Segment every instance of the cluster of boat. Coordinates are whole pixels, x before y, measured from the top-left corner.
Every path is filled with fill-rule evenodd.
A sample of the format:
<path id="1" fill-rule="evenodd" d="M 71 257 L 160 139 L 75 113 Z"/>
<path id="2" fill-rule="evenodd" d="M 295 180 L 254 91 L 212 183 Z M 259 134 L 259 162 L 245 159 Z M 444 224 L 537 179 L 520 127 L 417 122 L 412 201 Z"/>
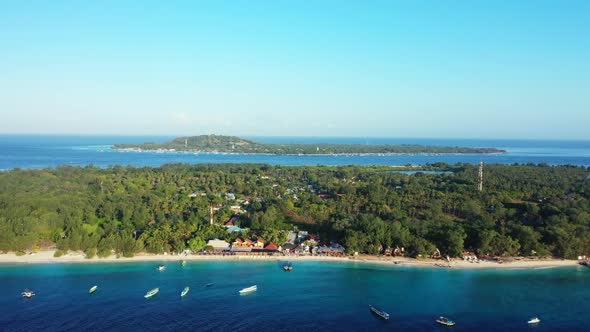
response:
<path id="1" fill-rule="evenodd" d="M 146 293 L 143 297 L 147 299 L 151 298 L 159 293 L 159 288 L 154 288 Z M 190 292 L 190 287 L 186 286 L 182 291 L 181 290 L 180 297 L 183 298 L 188 295 L 189 290 Z"/>
<path id="2" fill-rule="evenodd" d="M 390 315 L 384 311 L 369 304 L 369 310 L 378 317 L 384 320 L 389 320 Z M 434 320 L 437 323 L 442 325 L 451 327 L 456 325 L 456 322 L 446 317 L 441 316 Z M 239 290 L 239 295 L 246 295 L 257 291 L 257 285 L 253 285 Z M 153 297 L 159 293 L 159 288 L 153 288 L 144 295 L 144 298 L 149 299 Z M 35 294 L 35 293 L 27 289 L 20 294 L 25 298 L 32 298 Z M 190 287 L 187 286 L 181 291 L 180 296 L 182 298 L 186 297 L 190 291 Z M 288 262 L 283 267 L 284 272 L 292 272 L 292 263 Z M 531 324 L 536 324 L 540 323 L 540 319 L 537 317 L 533 317 L 526 323 Z M 98 287 L 96 284 L 89 289 L 89 294 L 93 294 L 97 291 Z M 163 265 L 159 265 L 157 269 L 159 271 L 165 271 L 167 268 Z M 215 284 L 209 283 L 204 286 L 209 288 Z M 182 261 L 180 265 L 184 266 L 186 265 L 186 261 Z"/>
<path id="3" fill-rule="evenodd" d="M 253 285 L 255 286 L 248 287 L 243 289 L 239 291 L 239 294 L 243 295 L 251 293 L 257 291 L 257 285 Z M 154 288 L 146 293 L 143 297 L 147 299 L 151 298 L 159 293 L 159 288 Z M 190 289 L 187 285 L 182 291 L 181 290 L 180 297 L 185 297 L 189 293 Z M 206 287 L 210 287 L 214 284 L 210 283 L 205 285 Z"/>
<path id="4" fill-rule="evenodd" d="M 244 295 L 252 293 L 257 291 L 257 284 L 240 290 L 239 293 L 240 295 Z M 159 288 L 154 288 L 147 292 L 144 296 L 144 298 L 148 299 L 153 297 L 159 293 Z M 35 294 L 35 293 L 27 289 L 20 294 L 25 298 L 32 298 Z M 190 291 L 190 287 L 187 286 L 181 291 L 180 296 L 182 298 L 186 297 Z M 96 284 L 89 289 L 89 294 L 93 294 L 97 291 L 98 287 Z M 204 286 L 207 287 L 211 287 L 215 284 L 209 283 Z"/>
<path id="5" fill-rule="evenodd" d="M 380 318 L 384 320 L 389 320 L 390 315 L 386 312 L 371 305 L 369 305 L 369 310 L 374 314 Z M 451 327 L 456 325 L 456 322 L 448 318 L 441 316 L 435 319 L 436 324 L 437 323 L 446 326 Z M 540 323 L 540 319 L 537 317 L 535 317 L 526 322 L 529 324 L 536 324 Z"/>
<path id="6" fill-rule="evenodd" d="M 157 269 L 159 271 L 164 271 L 166 270 L 166 266 L 164 265 L 159 265 Z M 186 267 L 186 261 L 184 260 L 183 259 L 180 263 L 180 265 L 184 267 L 185 265 Z"/>

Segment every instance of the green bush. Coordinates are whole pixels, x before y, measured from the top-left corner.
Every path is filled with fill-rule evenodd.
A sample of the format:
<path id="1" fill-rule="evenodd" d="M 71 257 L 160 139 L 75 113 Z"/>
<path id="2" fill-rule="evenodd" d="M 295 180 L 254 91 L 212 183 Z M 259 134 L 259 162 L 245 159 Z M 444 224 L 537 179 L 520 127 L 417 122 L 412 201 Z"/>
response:
<path id="1" fill-rule="evenodd" d="M 93 247 L 94 248 L 87 248 L 85 252 L 86 258 L 89 259 L 93 258 L 97 253 L 97 249 Z"/>
<path id="2" fill-rule="evenodd" d="M 67 253 L 67 251 L 57 250 L 56 250 L 53 256 L 56 257 L 60 257 Z"/>
<path id="3" fill-rule="evenodd" d="M 134 253 L 132 252 L 128 252 L 126 251 L 122 253 L 123 257 L 125 257 L 129 258 L 134 257 Z"/>
<path id="4" fill-rule="evenodd" d="M 102 249 L 104 250 L 99 250 L 97 254 L 99 258 L 106 258 L 112 255 L 111 249 Z"/>

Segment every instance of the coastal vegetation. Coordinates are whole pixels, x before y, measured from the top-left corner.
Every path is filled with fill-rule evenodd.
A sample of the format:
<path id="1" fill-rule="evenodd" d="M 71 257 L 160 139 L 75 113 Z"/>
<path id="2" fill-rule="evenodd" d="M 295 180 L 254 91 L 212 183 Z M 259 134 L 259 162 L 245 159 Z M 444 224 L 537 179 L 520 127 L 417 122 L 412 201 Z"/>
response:
<path id="1" fill-rule="evenodd" d="M 387 248 L 404 248 L 405 256 L 428 257 L 438 248 L 442 255 L 458 257 L 467 249 L 483 256 L 552 256 L 570 258 L 590 254 L 590 170 L 582 167 L 535 165 L 485 165 L 483 191 L 477 191 L 478 166 L 466 164 L 449 165 L 439 164 L 429 165 L 422 170 L 445 172 L 405 174 L 395 171 L 405 168 L 342 166 L 289 167 L 252 164 L 188 165 L 173 164 L 155 168 L 115 167 L 104 169 L 92 167 L 62 167 L 40 170 L 14 170 L 0 173 L 0 251 L 32 252 L 41 248 L 56 247 L 60 255 L 69 250 L 83 250 L 88 257 L 112 255 L 131 256 L 139 252 L 159 253 L 203 250 L 208 240 L 218 238 L 232 242 L 238 237 L 255 239 L 260 237 L 279 245 L 285 242 L 287 230 L 301 229 L 317 235 L 323 243 L 338 242 L 350 253 L 382 254 Z M 246 229 L 245 233 L 230 232 L 222 225 L 229 220 Z M 212 207 L 214 224 L 210 225 Z"/>
<path id="2" fill-rule="evenodd" d="M 202 135 L 189 137 L 180 137 L 166 143 L 147 143 L 135 145 L 123 144 L 117 144 L 112 147 L 118 150 L 153 151 L 197 152 L 218 153 L 263 154 L 293 155 L 342 154 L 481 154 L 502 153 L 506 151 L 493 148 L 480 148 L 410 145 L 371 145 L 349 144 L 266 144 L 231 136 L 209 135 Z"/>

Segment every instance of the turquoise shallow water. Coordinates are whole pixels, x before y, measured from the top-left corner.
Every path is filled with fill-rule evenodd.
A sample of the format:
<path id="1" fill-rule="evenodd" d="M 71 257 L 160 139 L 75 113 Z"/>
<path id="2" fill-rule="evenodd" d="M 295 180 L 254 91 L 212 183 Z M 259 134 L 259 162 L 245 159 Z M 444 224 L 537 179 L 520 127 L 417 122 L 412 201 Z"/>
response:
<path id="1" fill-rule="evenodd" d="M 185 267 L 168 263 L 166 272 L 157 272 L 155 263 L 10 265 L 0 266 L 0 329 L 7 331 L 95 331 L 99 330 L 128 331 L 150 330 L 167 331 L 189 330 L 194 331 L 393 331 L 444 331 L 449 329 L 434 324 L 434 317 L 445 315 L 459 322 L 451 331 L 590 331 L 586 320 L 590 311 L 590 269 L 581 267 L 529 270 L 482 271 L 385 267 L 356 264 L 313 262 L 295 263 L 293 273 L 284 273 L 276 262 L 189 262 Z M 391 317 L 389 321 L 381 321 L 369 312 L 367 304 L 372 304 L 388 312 Z M 258 284 L 258 292 L 240 297 L 238 289 Z M 21 299 L 20 292 L 27 287 L 35 291 L 37 296 L 30 300 Z M 143 299 L 143 294 L 154 287 L 160 287 L 160 294 L 150 300 Z M 537 314 L 543 321 L 536 327 L 527 326 L 526 321 Z M 191 286 L 189 295 L 181 300 L 180 293 L 185 286 Z M 100 287 L 94 295 L 88 295 L 88 289 L 95 284 Z M 212 288 L 203 287 L 208 283 L 215 283 Z"/>

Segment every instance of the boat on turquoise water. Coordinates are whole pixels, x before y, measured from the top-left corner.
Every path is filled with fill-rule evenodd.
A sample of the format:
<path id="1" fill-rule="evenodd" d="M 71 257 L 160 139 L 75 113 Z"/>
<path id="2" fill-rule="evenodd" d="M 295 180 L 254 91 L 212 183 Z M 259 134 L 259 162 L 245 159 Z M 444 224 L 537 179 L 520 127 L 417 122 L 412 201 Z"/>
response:
<path id="1" fill-rule="evenodd" d="M 255 284 L 254 286 L 248 287 L 241 290 L 238 292 L 242 295 L 248 294 L 253 292 L 257 291 L 257 287 Z"/>
<path id="2" fill-rule="evenodd" d="M 97 291 L 98 286 L 96 285 L 92 287 L 89 289 L 89 294 L 92 294 Z"/>
<path id="3" fill-rule="evenodd" d="M 540 323 L 540 319 L 538 317 L 534 317 L 532 318 L 526 323 L 531 324 L 536 324 Z"/>
<path id="4" fill-rule="evenodd" d="M 436 322 L 442 325 L 449 326 L 455 326 L 456 324 L 457 323 L 445 317 L 442 317 L 442 316 L 437 319 L 436 318 Z"/>
<path id="5" fill-rule="evenodd" d="M 186 266 L 186 261 L 184 260 L 181 261 L 181 266 Z"/>
<path id="6" fill-rule="evenodd" d="M 292 264 L 291 262 L 287 262 L 283 267 L 284 271 L 287 272 L 291 272 L 292 270 Z"/>
<path id="7" fill-rule="evenodd" d="M 163 265 L 159 265 L 157 269 L 159 271 L 163 271 L 167 268 Z"/>
<path id="8" fill-rule="evenodd" d="M 389 314 L 384 311 L 372 306 L 373 305 L 370 305 L 368 306 L 371 312 L 376 315 L 382 319 L 387 320 L 389 320 Z"/>
<path id="9" fill-rule="evenodd" d="M 181 297 L 185 297 L 188 293 L 190 289 L 188 286 L 186 287 L 182 290 L 182 291 L 180 295 Z"/>
<path id="10" fill-rule="evenodd" d="M 144 296 L 144 298 L 148 299 L 154 296 L 159 293 L 159 288 L 155 288 L 147 292 Z"/>
<path id="11" fill-rule="evenodd" d="M 25 298 L 28 298 L 29 299 L 36 295 L 35 294 L 34 292 L 27 289 L 20 294 Z"/>
<path id="12" fill-rule="evenodd" d="M 204 286 L 207 287 L 211 287 L 215 284 L 213 283 L 208 283 Z"/>

